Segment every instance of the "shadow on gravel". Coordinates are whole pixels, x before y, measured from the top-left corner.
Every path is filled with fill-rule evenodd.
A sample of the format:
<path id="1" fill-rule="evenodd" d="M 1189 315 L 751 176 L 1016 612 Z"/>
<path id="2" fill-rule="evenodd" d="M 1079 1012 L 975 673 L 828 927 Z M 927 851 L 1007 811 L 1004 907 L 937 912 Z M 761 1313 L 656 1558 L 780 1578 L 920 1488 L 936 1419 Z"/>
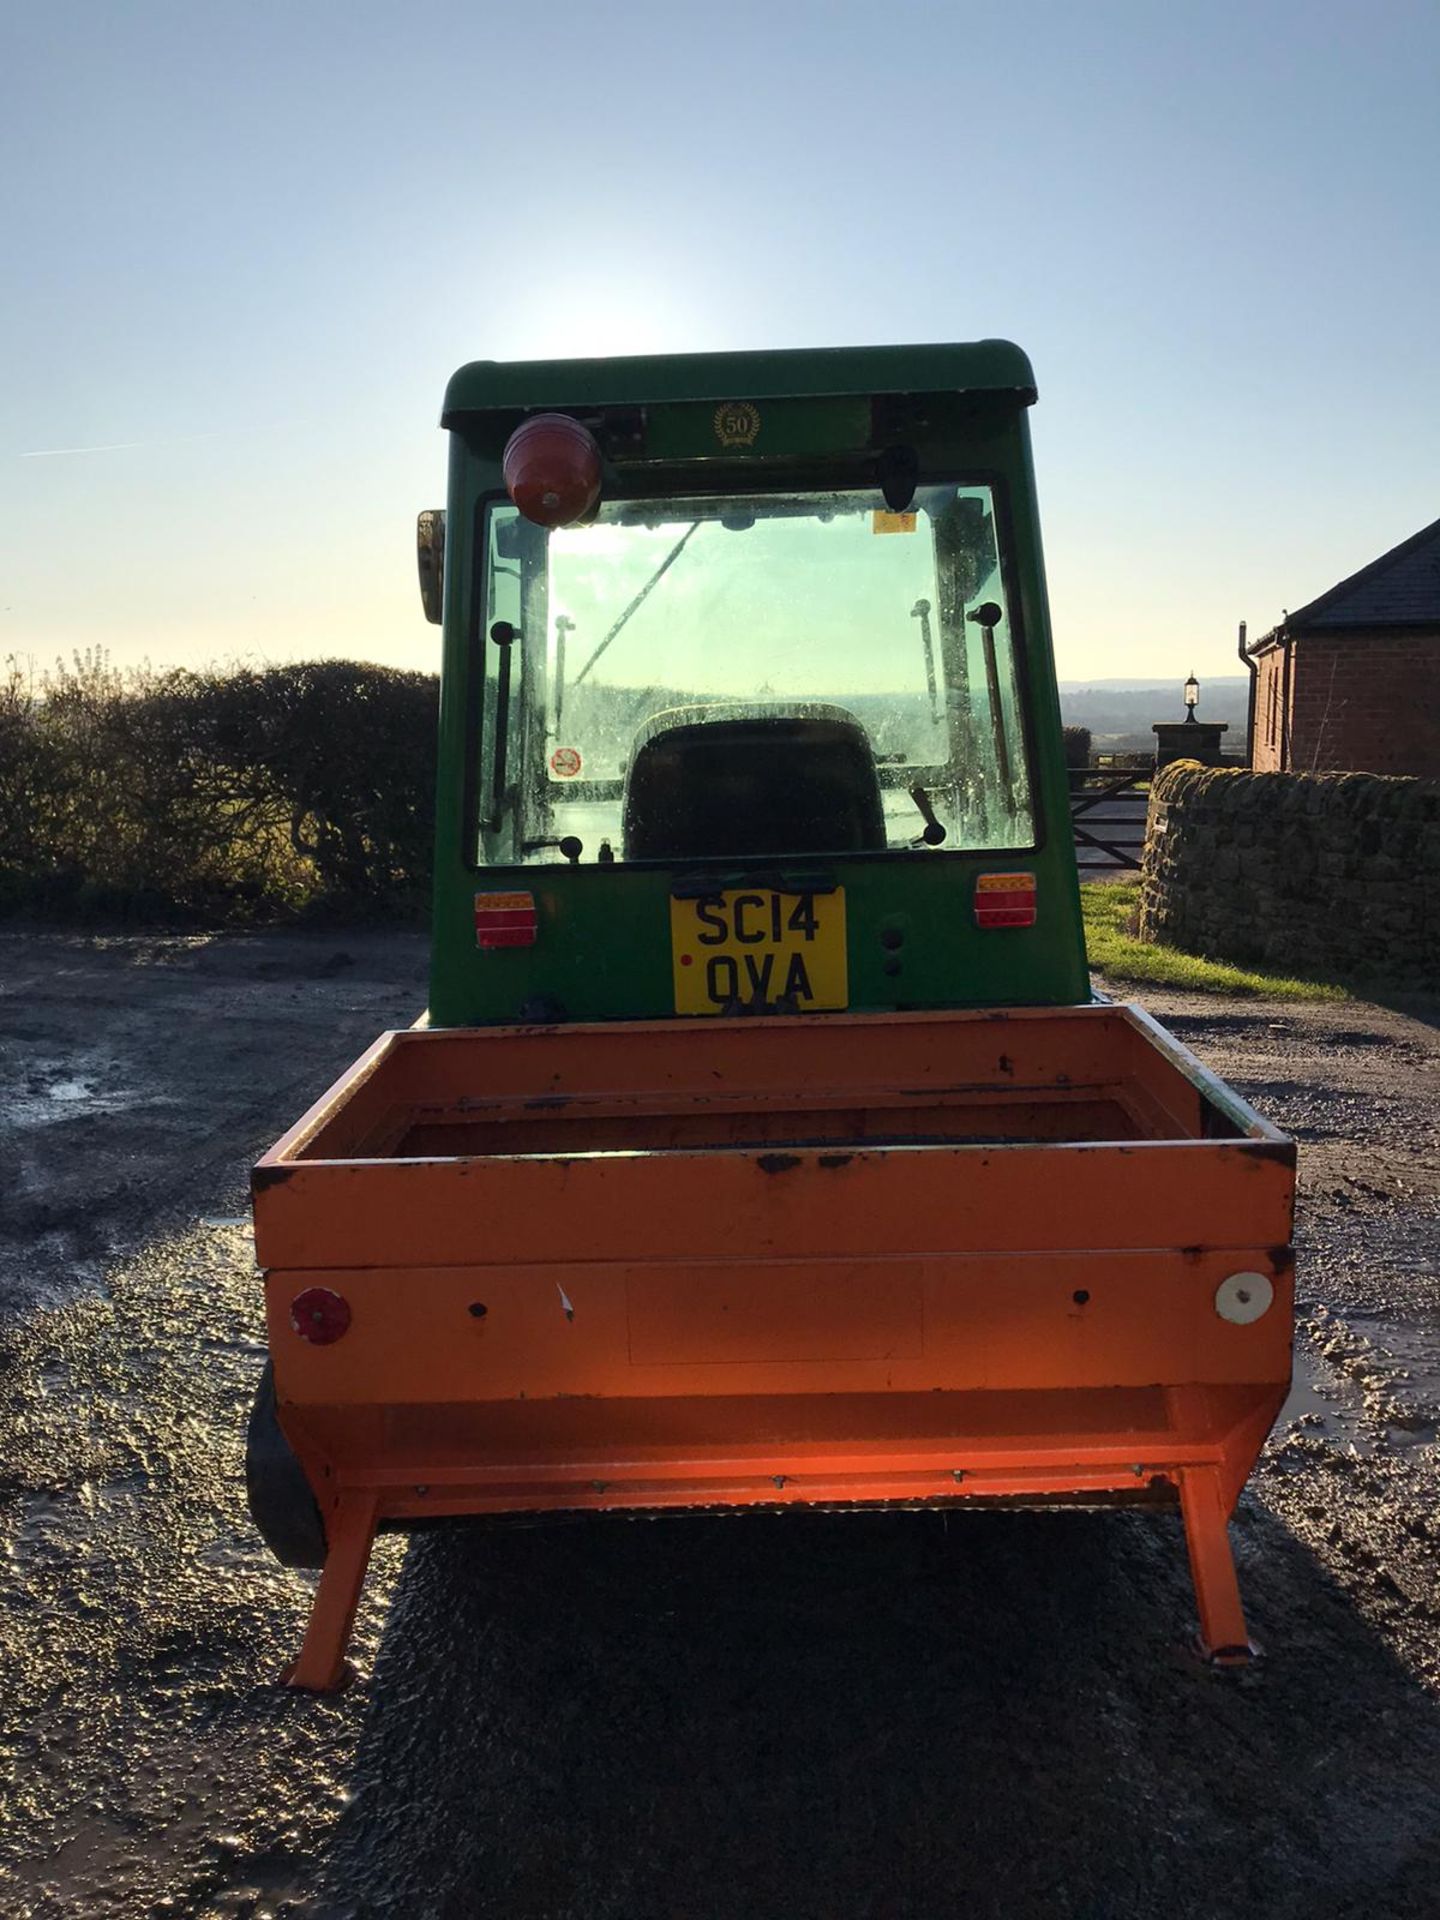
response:
<path id="1" fill-rule="evenodd" d="M 601 1523 L 521 1532 L 455 1531 L 418 1538 L 410 1552 L 370 1689 L 353 1786 L 309 1911 L 329 1916 L 544 1916 L 554 1920 L 692 1920 L 1051 1915 L 1097 1920 L 1435 1916 L 1440 1858 L 1440 1707 L 1409 1678 L 1304 1548 L 1271 1516 L 1247 1504 L 1235 1530 L 1256 1629 L 1278 1654 L 1257 1687 L 1215 1681 L 1180 1648 L 1191 1605 L 1178 1524 L 1151 1516 L 1052 1514 L 804 1516 Z"/>
<path id="2" fill-rule="evenodd" d="M 1372 988 L 1367 993 L 1366 997 L 1388 1010 L 1431 1027 L 1440 1029 L 1440 995 L 1427 993 L 1409 993 Z"/>

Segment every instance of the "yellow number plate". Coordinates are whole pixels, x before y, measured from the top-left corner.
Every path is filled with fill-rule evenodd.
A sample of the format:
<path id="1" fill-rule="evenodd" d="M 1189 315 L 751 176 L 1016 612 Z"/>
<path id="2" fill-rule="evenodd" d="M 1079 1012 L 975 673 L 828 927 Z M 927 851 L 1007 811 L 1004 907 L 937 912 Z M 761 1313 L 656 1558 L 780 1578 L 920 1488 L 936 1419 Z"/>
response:
<path id="1" fill-rule="evenodd" d="M 671 899 L 671 924 L 675 1006 L 678 1014 L 714 1014 L 763 1007 L 778 1012 L 841 1009 L 848 1005 L 844 889 L 823 893 L 789 893 L 757 888 L 751 891 L 728 891 L 699 899 Z"/>

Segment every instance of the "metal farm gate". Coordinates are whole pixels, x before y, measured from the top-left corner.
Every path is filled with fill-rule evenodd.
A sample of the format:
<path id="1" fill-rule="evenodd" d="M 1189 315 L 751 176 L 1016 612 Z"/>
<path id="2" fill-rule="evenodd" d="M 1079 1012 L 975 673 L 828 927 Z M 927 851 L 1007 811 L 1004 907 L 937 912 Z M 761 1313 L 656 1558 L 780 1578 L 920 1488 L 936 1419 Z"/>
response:
<path id="1" fill-rule="evenodd" d="M 1144 764 L 1130 768 L 1097 764 L 1069 769 L 1071 822 L 1081 877 L 1123 869 L 1139 871 L 1144 844 L 1150 782 L 1154 764 L 1147 758 Z"/>

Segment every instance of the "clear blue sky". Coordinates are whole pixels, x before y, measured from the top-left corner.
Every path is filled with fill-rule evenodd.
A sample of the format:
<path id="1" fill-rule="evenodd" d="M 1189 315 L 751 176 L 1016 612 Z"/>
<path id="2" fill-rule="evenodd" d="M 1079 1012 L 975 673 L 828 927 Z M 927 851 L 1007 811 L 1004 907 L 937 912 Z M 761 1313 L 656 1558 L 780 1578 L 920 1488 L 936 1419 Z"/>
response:
<path id="1" fill-rule="evenodd" d="M 472 357 L 1012 337 L 1032 354 L 1042 397 L 1033 417 L 1061 674 L 1071 677 L 1233 672 L 1236 620 L 1257 631 L 1440 514 L 1440 13 L 1434 0 L 1145 0 L 827 0 L 370 4 L 8 2 L 0 13 L 0 656 L 106 646 L 116 662 L 344 654 L 428 667 L 438 654 L 414 587 L 413 513 L 443 500 L 444 440 L 435 423 L 446 376 Z"/>

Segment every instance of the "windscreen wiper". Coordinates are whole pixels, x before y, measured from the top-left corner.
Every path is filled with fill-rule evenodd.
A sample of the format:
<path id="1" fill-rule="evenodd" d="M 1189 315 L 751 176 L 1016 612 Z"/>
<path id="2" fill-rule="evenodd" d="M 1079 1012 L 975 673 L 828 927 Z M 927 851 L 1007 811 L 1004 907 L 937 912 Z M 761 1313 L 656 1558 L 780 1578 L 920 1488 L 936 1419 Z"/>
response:
<path id="1" fill-rule="evenodd" d="M 922 643 L 932 723 L 938 724 L 941 717 L 937 699 L 937 693 L 932 636 L 930 620 L 931 604 L 927 598 L 919 598 L 911 609 L 911 617 L 918 618 L 921 624 Z"/>
<path id="2" fill-rule="evenodd" d="M 578 687 L 586 678 L 590 671 L 678 557 L 701 523 L 698 519 L 685 532 L 646 583 L 618 617 L 574 679 L 572 686 Z"/>
<path id="3" fill-rule="evenodd" d="M 980 626 L 990 712 L 993 751 L 1001 784 L 1007 791 L 1012 785 L 1010 760 L 1005 730 L 994 635 L 994 629 L 1004 617 L 1002 608 L 994 602 L 986 602 L 965 616 Z"/>
<path id="4" fill-rule="evenodd" d="M 555 660 L 554 729 L 557 736 L 562 726 L 565 685 L 565 654 L 567 633 L 574 631 L 576 623 L 562 612 L 557 618 L 555 624 Z"/>
<path id="5" fill-rule="evenodd" d="M 496 691 L 494 751 L 490 813 L 482 824 L 492 831 L 497 830 L 501 822 L 507 773 L 509 718 L 514 644 L 520 639 L 520 630 L 508 621 L 501 620 L 494 623 L 490 631 L 490 639 L 500 651 Z"/>

